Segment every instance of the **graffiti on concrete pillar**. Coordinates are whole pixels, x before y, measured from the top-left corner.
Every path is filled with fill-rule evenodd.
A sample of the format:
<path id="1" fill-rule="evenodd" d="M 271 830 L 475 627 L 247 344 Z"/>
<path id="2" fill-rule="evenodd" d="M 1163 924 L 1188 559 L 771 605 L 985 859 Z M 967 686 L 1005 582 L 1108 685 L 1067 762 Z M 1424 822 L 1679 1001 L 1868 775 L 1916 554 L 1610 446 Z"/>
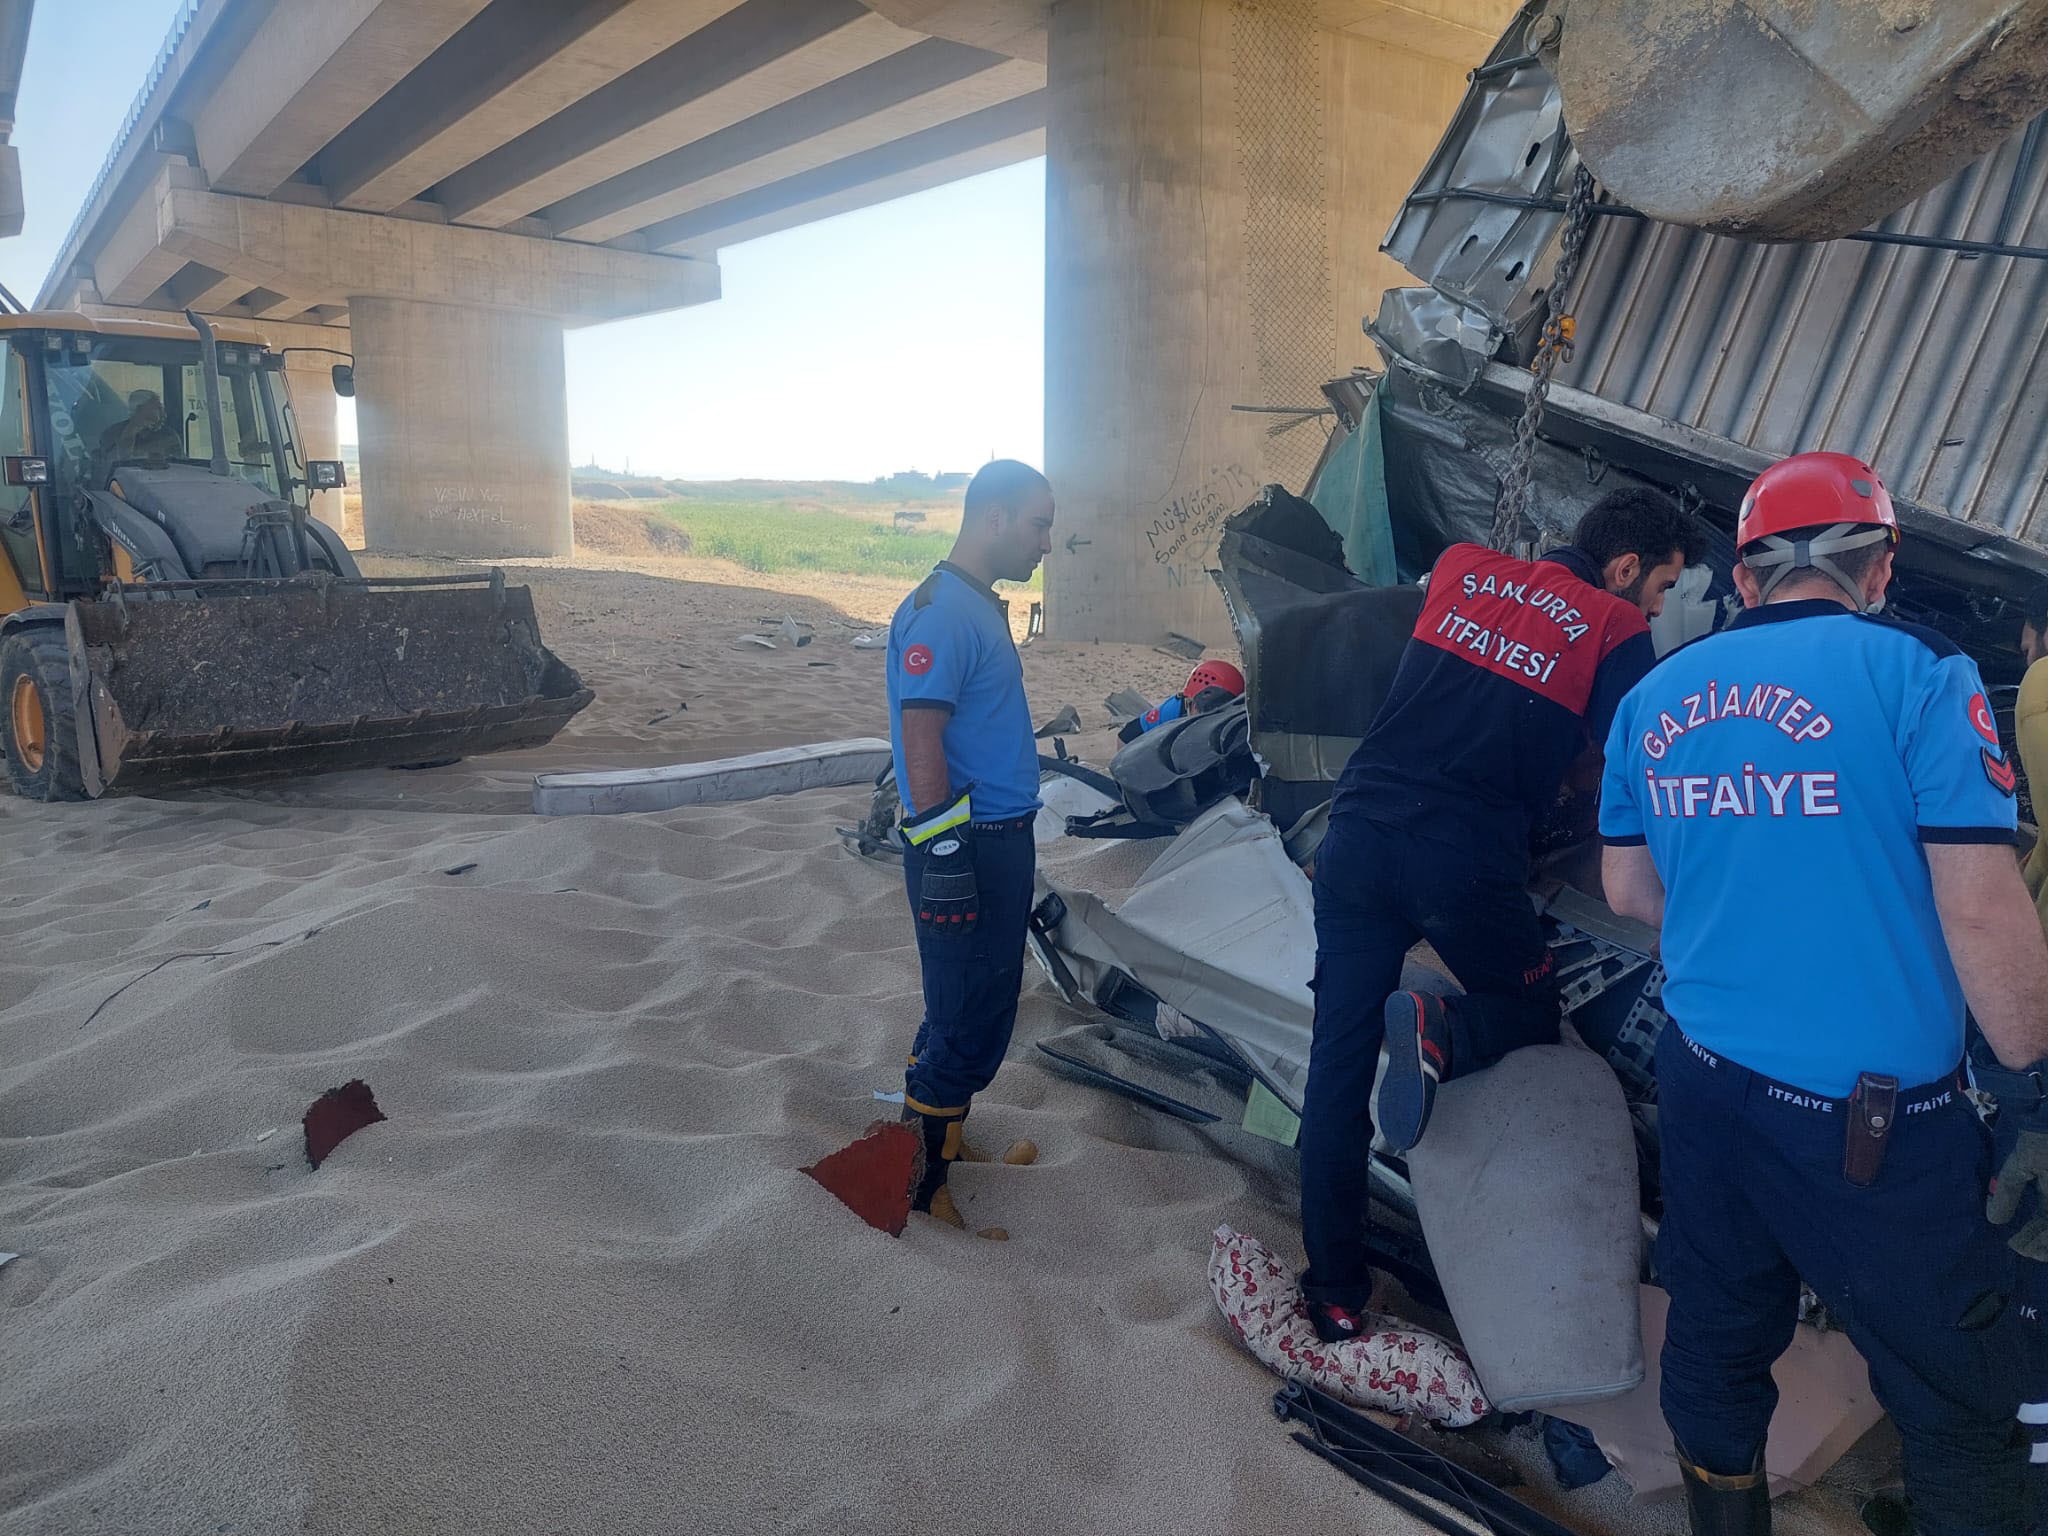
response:
<path id="1" fill-rule="evenodd" d="M 1191 563 L 1198 572 L 1205 569 L 1223 521 L 1241 508 L 1257 493 L 1258 484 L 1241 465 L 1232 464 L 1208 477 L 1192 490 L 1172 498 L 1146 521 L 1142 530 L 1155 565 L 1168 570 L 1170 587 L 1184 584 L 1174 574 Z"/>
<path id="2" fill-rule="evenodd" d="M 507 508 L 508 496 L 502 487 L 463 483 L 438 483 L 430 486 L 426 515 L 432 522 L 458 527 L 507 527 L 511 521 Z"/>

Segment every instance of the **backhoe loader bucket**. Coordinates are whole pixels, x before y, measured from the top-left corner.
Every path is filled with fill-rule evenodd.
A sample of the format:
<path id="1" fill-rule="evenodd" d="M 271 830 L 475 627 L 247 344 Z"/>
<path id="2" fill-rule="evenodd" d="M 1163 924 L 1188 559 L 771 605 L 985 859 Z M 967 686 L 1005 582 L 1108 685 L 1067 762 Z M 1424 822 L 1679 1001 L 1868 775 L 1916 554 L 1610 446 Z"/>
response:
<path id="1" fill-rule="evenodd" d="M 540 640 L 530 592 L 495 575 L 477 577 L 160 583 L 71 604 L 66 617 L 74 697 L 80 706 L 82 774 L 89 795 L 141 793 L 284 775 L 420 763 L 545 744 L 594 696 Z"/>

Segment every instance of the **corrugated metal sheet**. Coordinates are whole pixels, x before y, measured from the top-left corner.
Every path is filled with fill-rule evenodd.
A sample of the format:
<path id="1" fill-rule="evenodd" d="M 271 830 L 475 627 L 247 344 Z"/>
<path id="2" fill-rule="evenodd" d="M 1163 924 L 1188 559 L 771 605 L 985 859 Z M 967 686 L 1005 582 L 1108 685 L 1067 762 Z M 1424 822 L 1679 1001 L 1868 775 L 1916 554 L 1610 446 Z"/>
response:
<path id="1" fill-rule="evenodd" d="M 1572 306 L 1578 325 L 1576 353 L 1557 378 L 1588 392 L 1776 454 L 1823 448 L 1857 453 L 1877 465 L 1892 489 L 1919 504 L 2048 546 L 2048 261 L 1844 241 L 1813 245 L 1758 245 L 1641 219 L 1598 219 Z M 2048 247 L 2048 119 L 2039 119 L 2020 137 L 1884 221 L 1883 231 L 2018 245 Z"/>

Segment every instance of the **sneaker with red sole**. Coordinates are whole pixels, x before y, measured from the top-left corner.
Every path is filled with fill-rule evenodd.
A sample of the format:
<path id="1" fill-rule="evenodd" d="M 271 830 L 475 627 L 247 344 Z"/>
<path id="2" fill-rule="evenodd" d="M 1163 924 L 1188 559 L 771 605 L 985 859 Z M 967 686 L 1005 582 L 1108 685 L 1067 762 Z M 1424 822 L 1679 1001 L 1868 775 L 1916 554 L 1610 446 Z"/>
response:
<path id="1" fill-rule="evenodd" d="M 1371 1116 L 1378 1138 L 1392 1152 L 1403 1155 L 1419 1142 L 1428 1122 L 1437 1087 L 1450 1068 L 1450 1032 L 1443 1000 L 1431 993 L 1404 991 L 1393 994 L 1384 1007 L 1385 1033 L 1372 1093 Z"/>

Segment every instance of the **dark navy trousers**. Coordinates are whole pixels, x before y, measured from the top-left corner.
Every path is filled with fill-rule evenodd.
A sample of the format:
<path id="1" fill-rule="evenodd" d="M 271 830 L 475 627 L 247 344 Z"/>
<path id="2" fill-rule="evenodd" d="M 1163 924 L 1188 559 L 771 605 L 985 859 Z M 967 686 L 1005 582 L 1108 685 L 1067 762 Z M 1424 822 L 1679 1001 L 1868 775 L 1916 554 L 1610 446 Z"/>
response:
<path id="1" fill-rule="evenodd" d="M 1426 939 L 1465 991 L 1447 1000 L 1453 1076 L 1487 1068 L 1514 1049 L 1559 1039 L 1559 999 L 1554 964 L 1518 864 L 1499 855 L 1456 851 L 1353 816 L 1334 820 L 1317 855 L 1314 883 L 1316 936 L 1315 1013 L 1300 1137 L 1303 1238 L 1309 1265 L 1301 1280 L 1308 1299 L 1357 1309 L 1366 1305 L 1372 1285 L 1367 1238 L 1371 1091 L 1384 1032 L 1384 1003 L 1399 986 L 1407 952 Z"/>
<path id="2" fill-rule="evenodd" d="M 1989 1134 L 1954 1080 L 1902 1090 L 1883 1165 L 1874 1183 L 1859 1188 L 1843 1175 L 1846 1102 L 1806 1095 L 1758 1075 L 1692 1042 L 1673 1024 L 1660 1038 L 1657 1056 L 1664 1211 L 1657 1268 L 1671 1299 L 1661 1386 L 1663 1411 L 1682 1450 L 1708 1472 L 1737 1476 L 1753 1468 L 1778 1398 L 1770 1367 L 1793 1340 L 1802 1278 L 1840 1323 L 1868 1363 L 1873 1391 L 1903 1437 L 1907 1492 L 1920 1536 L 2022 1533 L 2026 1453 L 2013 1423 L 2024 1365 L 2014 1295 L 2021 1263 L 1983 1217 L 1993 1153 Z"/>
<path id="3" fill-rule="evenodd" d="M 957 1114 L 992 1081 L 1008 1049 L 1016 1020 L 1023 974 L 1025 937 L 1032 903 L 1035 859 L 1031 817 L 1009 822 L 973 825 L 970 833 L 980 905 L 979 920 L 970 934 L 949 934 L 916 923 L 924 1008 L 904 1083 L 910 1108 L 937 1114 Z M 906 846 L 904 858 L 905 887 L 914 914 L 926 856 L 920 849 Z"/>
<path id="4" fill-rule="evenodd" d="M 2014 1300 L 2012 1324 L 2017 1340 L 2016 1356 L 2020 1370 L 2015 1416 L 2028 1465 L 2028 1518 L 2026 1528 L 2030 1533 L 2048 1533 L 2048 1265 L 2023 1259 L 2018 1262 L 2018 1285 Z M 1996 1125 L 1994 1166 L 2001 1165 L 2016 1143 L 2016 1126 Z M 2012 1224 L 1999 1230 L 2000 1237 L 2009 1237 L 2031 1218 L 2037 1208 L 2031 1201 L 2023 1207 Z"/>

